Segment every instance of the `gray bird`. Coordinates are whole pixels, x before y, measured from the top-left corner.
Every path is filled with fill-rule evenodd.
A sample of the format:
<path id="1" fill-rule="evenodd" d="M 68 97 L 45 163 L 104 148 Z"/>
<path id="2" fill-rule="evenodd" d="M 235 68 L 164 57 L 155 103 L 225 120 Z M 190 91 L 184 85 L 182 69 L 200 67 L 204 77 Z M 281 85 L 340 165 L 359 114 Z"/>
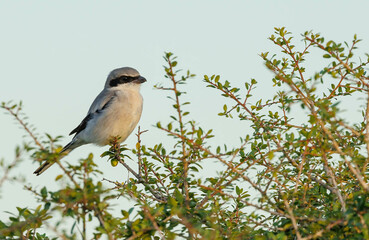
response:
<path id="1" fill-rule="evenodd" d="M 135 128 L 141 116 L 142 111 L 143 99 L 140 93 L 140 85 L 147 80 L 140 75 L 138 71 L 129 67 L 122 67 L 114 70 L 109 74 L 104 87 L 100 94 L 96 97 L 88 111 L 87 115 L 77 127 L 71 131 L 70 135 L 75 134 L 71 142 L 66 145 L 61 151 L 62 157 L 66 155 L 74 149 L 82 145 L 92 143 L 101 146 L 108 145 L 112 137 L 119 136 L 119 143 L 125 141 Z M 55 162 L 47 161 L 34 172 L 37 176 L 41 174 L 51 166 Z"/>

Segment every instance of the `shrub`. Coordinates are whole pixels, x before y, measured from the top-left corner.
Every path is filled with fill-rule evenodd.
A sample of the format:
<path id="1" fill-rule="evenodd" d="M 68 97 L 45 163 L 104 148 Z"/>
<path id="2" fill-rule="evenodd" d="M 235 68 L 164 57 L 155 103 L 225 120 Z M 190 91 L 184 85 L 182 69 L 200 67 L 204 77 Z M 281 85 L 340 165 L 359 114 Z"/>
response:
<path id="1" fill-rule="evenodd" d="M 54 159 L 64 173 L 56 176 L 55 180 L 65 179 L 65 183 L 56 191 L 49 191 L 46 186 L 40 189 L 30 186 L 26 187 L 41 204 L 34 209 L 18 208 L 18 213 L 0 221 L 0 237 L 7 239 L 18 237 L 25 239 L 49 239 L 42 226 L 49 228 L 60 238 L 87 238 L 87 226 L 97 219 L 98 223 L 91 234 L 97 239 L 105 235 L 108 239 L 173 239 L 177 238 L 200 239 L 369 239 L 369 191 L 368 180 L 369 124 L 368 77 L 365 68 L 369 61 L 354 57 L 359 39 L 355 36 L 351 44 L 326 41 L 321 35 L 306 31 L 302 36 L 304 46 L 297 51 L 290 33 L 283 28 L 275 28 L 275 33 L 269 39 L 282 51 L 272 56 L 267 52 L 259 54 L 273 75 L 272 83 L 277 92 L 271 98 L 257 99 L 252 94 L 258 84 L 255 79 L 245 82 L 242 88 L 236 87 L 230 82 L 221 79 L 218 75 L 204 76 L 204 84 L 228 99 L 218 116 L 228 118 L 237 118 L 248 127 L 238 130 L 241 136 L 239 146 L 230 146 L 225 138 L 224 147 L 208 145 L 208 140 L 215 137 L 210 129 L 205 129 L 191 119 L 187 104 L 181 99 L 184 93 L 181 86 L 195 76 L 188 71 L 182 75 L 178 69 L 176 57 L 171 53 L 164 54 L 166 84 L 155 88 L 167 92 L 173 103 L 173 111 L 167 123 L 157 123 L 156 127 L 176 142 L 173 146 L 160 143 L 148 147 L 140 138 L 145 131 L 138 130 L 136 147 L 132 149 L 118 145 L 113 138 L 110 149 L 101 155 L 108 156 L 113 166 L 121 163 L 133 176 L 124 183 L 105 179 L 110 185 L 107 189 L 99 180 L 106 175 L 98 170 L 91 154 L 76 165 L 58 162 L 59 138 L 47 135 L 46 141 L 41 141 L 20 115 L 21 105 L 3 102 L 2 108 L 15 117 L 32 138 L 32 143 L 23 146 L 17 153 L 29 152 L 35 161 Z M 223 166 L 215 176 L 204 178 L 199 172 L 207 162 L 217 161 Z M 314 52 L 315 59 L 322 60 L 322 68 L 310 77 L 307 71 L 306 57 L 311 55 L 310 51 Z M 69 233 L 59 225 L 51 227 L 49 220 L 52 216 L 75 221 Z M 136 206 L 129 209 L 117 209 L 111 202 L 120 196 L 133 200 Z M 341 106 L 348 106 L 362 111 L 362 118 L 349 118 Z M 2 164 L 4 174 L 0 181 L 0 185 L 9 178 L 10 168 L 18 163 L 17 159 L 9 165 Z M 137 169 L 132 168 L 124 161 L 131 156 L 138 164 Z M 73 231 L 76 225 L 80 226 L 81 232 Z"/>

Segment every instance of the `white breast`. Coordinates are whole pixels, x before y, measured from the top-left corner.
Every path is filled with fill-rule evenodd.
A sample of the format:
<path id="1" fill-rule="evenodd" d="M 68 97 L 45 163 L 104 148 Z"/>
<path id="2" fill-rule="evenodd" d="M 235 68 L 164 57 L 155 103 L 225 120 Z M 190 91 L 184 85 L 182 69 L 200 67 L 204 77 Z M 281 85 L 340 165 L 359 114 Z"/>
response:
<path id="1" fill-rule="evenodd" d="M 112 137 L 119 136 L 121 142 L 125 141 L 135 128 L 141 116 L 143 100 L 141 95 L 139 92 L 139 86 L 126 87 L 124 88 L 118 89 L 114 100 L 107 109 L 104 109 L 102 113 L 97 115 L 87 126 L 86 130 L 82 137 L 84 141 L 100 145 L 108 145 Z"/>

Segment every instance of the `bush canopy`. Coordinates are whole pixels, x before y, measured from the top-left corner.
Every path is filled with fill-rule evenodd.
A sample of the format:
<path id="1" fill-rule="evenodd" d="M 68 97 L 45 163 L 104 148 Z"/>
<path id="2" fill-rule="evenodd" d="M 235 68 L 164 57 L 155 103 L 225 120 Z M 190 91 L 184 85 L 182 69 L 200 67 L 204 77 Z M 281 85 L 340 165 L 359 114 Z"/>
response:
<path id="1" fill-rule="evenodd" d="M 369 77 L 365 69 L 369 61 L 368 56 L 356 56 L 357 46 L 360 41 L 355 35 L 351 43 L 338 43 L 311 32 L 302 33 L 302 47 L 295 47 L 295 40 L 285 28 L 276 28 L 270 39 L 279 51 L 275 55 L 265 52 L 260 54 L 267 68 L 273 75 L 270 83 L 275 89 L 275 95 L 258 97 L 252 94 L 259 85 L 255 79 L 247 80 L 241 88 L 217 75 L 203 76 L 204 87 L 210 87 L 220 97 L 224 97 L 224 105 L 219 107 L 219 118 L 237 118 L 245 127 L 239 129 L 240 143 L 232 147 L 222 136 L 214 136 L 212 129 L 207 129 L 191 118 L 189 102 L 183 100 L 183 85 L 196 76 L 189 71 L 180 71 L 176 57 L 171 53 L 165 53 L 165 83 L 156 86 L 157 90 L 166 91 L 172 102 L 173 110 L 166 122 L 152 123 L 164 134 L 154 146 L 148 146 L 141 138 L 147 132 L 138 128 L 137 143 L 134 148 L 124 145 L 120 146 L 113 137 L 109 150 L 102 153 L 100 157 L 108 157 L 113 166 L 122 166 L 133 175 L 125 182 L 110 178 L 98 169 L 92 154 L 77 161 L 59 161 L 60 137 L 39 134 L 28 122 L 22 110 L 22 103 L 3 102 L 1 108 L 12 116 L 30 137 L 28 143 L 17 147 L 14 161 L 1 161 L 0 187 L 7 181 L 16 181 L 16 166 L 21 164 L 21 156 L 26 155 L 37 163 L 48 159 L 56 162 L 62 173 L 54 178 L 60 182 L 58 190 L 50 191 L 46 182 L 44 187 L 25 186 L 25 190 L 41 204 L 34 207 L 20 207 L 0 219 L 0 239 L 85 239 L 89 238 L 126 239 L 369 239 L 369 191 L 368 174 L 369 150 Z M 203 177 L 206 166 L 215 162 L 222 166 L 214 176 Z M 134 202 L 133 208 L 122 209 L 113 203 L 119 196 Z M 307 57 L 322 64 L 319 70 L 309 68 Z M 225 143 L 221 146 L 214 146 L 208 143 L 210 138 L 218 138 Z M 348 117 L 347 110 L 363 113 L 357 117 Z M 161 138 L 170 138 L 175 144 L 160 143 Z M 138 163 L 134 167 L 126 163 L 129 157 Z"/>

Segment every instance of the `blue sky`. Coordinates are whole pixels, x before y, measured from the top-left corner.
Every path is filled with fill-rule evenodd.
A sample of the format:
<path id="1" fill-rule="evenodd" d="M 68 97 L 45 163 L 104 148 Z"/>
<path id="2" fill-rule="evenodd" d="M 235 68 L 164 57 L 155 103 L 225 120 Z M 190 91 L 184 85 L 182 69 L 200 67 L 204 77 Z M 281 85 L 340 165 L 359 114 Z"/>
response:
<path id="1" fill-rule="evenodd" d="M 222 100 L 202 82 L 202 76 L 216 74 L 238 86 L 254 77 L 260 84 L 255 93 L 260 98 L 273 94 L 270 75 L 259 56 L 260 52 L 277 50 L 267 39 L 273 32 L 273 28 L 284 26 L 298 39 L 303 31 L 310 30 L 321 33 L 325 38 L 340 41 L 351 41 L 355 32 L 363 41 L 360 46 L 361 52 L 369 52 L 369 37 L 367 12 L 369 1 L 220 1 L 216 0 L 196 1 L 74 1 L 50 2 L 36 1 L 0 1 L 0 101 L 23 100 L 25 111 L 39 132 L 65 136 L 61 144 L 67 143 L 71 138 L 66 135 L 82 120 L 95 96 L 102 90 L 108 72 L 117 67 L 128 66 L 136 68 L 149 81 L 141 88 L 145 103 L 142 118 L 139 124 L 142 128 L 150 130 L 143 139 L 148 144 L 154 144 L 161 140 L 159 132 L 152 127 L 158 121 L 169 121 L 170 105 L 164 93 L 153 89 L 154 84 L 165 81 L 163 77 L 163 55 L 166 50 L 178 55 L 179 67 L 185 70 L 189 69 L 198 76 L 186 87 L 192 104 L 189 108 L 193 113 L 192 117 L 207 128 L 216 128 L 215 134 L 220 136 L 214 143 L 238 142 L 241 124 L 216 117 L 217 113 L 222 107 Z M 23 141 L 23 133 L 10 117 L 0 112 L 0 157 L 8 161 L 13 159 L 15 145 Z M 6 185 L 1 194 L 0 203 L 0 218 L 5 210 L 14 211 L 15 206 L 25 206 L 25 199 L 29 199 L 29 206 L 34 207 L 32 198 L 19 186 Z M 38 165 L 25 158 L 21 168 L 16 169 L 27 177 L 28 182 L 41 187 L 47 181 L 51 182 L 60 171 L 56 166 L 37 178 L 31 174 Z M 97 159 L 100 167 L 110 175 L 111 179 L 125 181 L 128 172 L 118 168 L 112 169 L 106 161 Z M 88 145 L 71 153 L 64 161 L 72 161 L 92 152 L 97 156 L 104 150 L 91 145 Z M 132 136 L 125 142 L 133 147 L 136 139 Z M 312 61 L 312 69 L 320 67 Z"/>

